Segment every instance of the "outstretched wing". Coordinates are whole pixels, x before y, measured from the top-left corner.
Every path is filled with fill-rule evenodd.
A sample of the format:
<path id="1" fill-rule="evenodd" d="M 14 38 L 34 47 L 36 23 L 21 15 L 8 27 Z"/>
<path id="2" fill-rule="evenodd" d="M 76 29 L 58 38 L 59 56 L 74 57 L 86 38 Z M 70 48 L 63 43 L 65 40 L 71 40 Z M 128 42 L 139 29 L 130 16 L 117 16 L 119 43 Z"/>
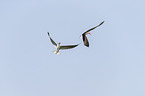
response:
<path id="1" fill-rule="evenodd" d="M 48 31 L 48 35 L 52 44 L 56 47 L 57 47 L 57 45 L 50 36 L 50 35 Z"/>
<path id="2" fill-rule="evenodd" d="M 83 42 L 85 46 L 89 47 L 89 42 L 85 34 L 82 35 L 83 39 Z"/>
<path id="3" fill-rule="evenodd" d="M 71 49 L 77 47 L 79 44 L 75 45 L 70 45 L 64 46 L 60 46 L 60 50 L 67 49 Z"/>
<path id="4" fill-rule="evenodd" d="M 92 30 L 93 30 L 98 27 L 104 23 L 104 21 L 102 22 L 98 25 L 90 29 L 83 33 L 84 34 Z"/>

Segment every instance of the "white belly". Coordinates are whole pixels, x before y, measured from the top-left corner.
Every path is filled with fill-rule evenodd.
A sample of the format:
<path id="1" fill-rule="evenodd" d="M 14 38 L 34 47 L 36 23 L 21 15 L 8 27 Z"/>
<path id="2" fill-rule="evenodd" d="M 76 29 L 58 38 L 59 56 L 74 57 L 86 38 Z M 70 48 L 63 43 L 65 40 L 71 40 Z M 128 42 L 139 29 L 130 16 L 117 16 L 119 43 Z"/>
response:
<path id="1" fill-rule="evenodd" d="M 59 55 L 60 53 L 59 52 L 60 46 L 58 44 L 57 47 L 55 51 L 54 50 L 54 54 L 55 54 Z"/>

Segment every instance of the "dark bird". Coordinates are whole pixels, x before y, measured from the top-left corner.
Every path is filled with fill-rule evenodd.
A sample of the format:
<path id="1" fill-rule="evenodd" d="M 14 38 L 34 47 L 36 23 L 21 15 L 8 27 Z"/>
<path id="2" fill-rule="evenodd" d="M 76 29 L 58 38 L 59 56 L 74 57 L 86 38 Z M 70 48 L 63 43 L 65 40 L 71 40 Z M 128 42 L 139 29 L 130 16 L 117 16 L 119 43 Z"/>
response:
<path id="1" fill-rule="evenodd" d="M 83 40 L 84 45 L 88 47 L 89 47 L 89 42 L 86 36 L 88 34 L 92 35 L 91 34 L 90 31 L 91 31 L 98 27 L 104 23 L 104 21 L 102 22 L 98 25 L 88 30 L 81 35 L 81 36 Z"/>
<path id="2" fill-rule="evenodd" d="M 71 49 L 76 47 L 80 44 L 74 45 L 72 45 L 60 46 L 61 43 L 59 42 L 57 45 L 52 38 L 51 39 L 50 35 L 48 31 L 48 35 L 52 44 L 53 44 L 56 49 L 54 52 L 54 54 L 60 55 L 58 54 L 60 54 L 59 50 L 67 49 Z"/>

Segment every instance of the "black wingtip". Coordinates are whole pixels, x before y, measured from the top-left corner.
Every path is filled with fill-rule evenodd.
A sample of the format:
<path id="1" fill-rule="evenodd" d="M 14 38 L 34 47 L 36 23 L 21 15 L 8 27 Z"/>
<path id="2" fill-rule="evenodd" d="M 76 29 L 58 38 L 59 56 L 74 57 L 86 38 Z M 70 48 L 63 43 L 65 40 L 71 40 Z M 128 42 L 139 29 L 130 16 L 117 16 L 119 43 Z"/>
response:
<path id="1" fill-rule="evenodd" d="M 89 47 L 89 44 L 83 44 L 87 47 Z"/>
<path id="2" fill-rule="evenodd" d="M 104 21 L 99 24 L 100 25 L 101 25 L 106 21 Z"/>
<path id="3" fill-rule="evenodd" d="M 48 34 L 48 36 L 50 36 L 49 32 L 47 32 Z"/>
<path id="4" fill-rule="evenodd" d="M 78 45 L 82 44 L 80 43 L 78 44 L 76 45 Z"/>
<path id="5" fill-rule="evenodd" d="M 84 45 L 87 47 L 89 47 L 89 45 Z"/>

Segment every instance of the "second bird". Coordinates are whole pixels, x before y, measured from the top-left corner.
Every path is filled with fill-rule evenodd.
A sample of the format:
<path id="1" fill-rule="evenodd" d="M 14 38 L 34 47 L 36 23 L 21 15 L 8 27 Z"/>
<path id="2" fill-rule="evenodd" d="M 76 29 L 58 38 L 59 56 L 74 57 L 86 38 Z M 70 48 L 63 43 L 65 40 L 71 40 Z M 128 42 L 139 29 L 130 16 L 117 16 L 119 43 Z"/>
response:
<path id="1" fill-rule="evenodd" d="M 102 22 L 98 25 L 88 30 L 81 35 L 81 36 L 83 40 L 84 45 L 87 47 L 89 47 L 89 42 L 86 36 L 88 34 L 92 35 L 91 34 L 90 31 L 93 30 L 98 27 L 104 23 L 104 21 Z"/>

